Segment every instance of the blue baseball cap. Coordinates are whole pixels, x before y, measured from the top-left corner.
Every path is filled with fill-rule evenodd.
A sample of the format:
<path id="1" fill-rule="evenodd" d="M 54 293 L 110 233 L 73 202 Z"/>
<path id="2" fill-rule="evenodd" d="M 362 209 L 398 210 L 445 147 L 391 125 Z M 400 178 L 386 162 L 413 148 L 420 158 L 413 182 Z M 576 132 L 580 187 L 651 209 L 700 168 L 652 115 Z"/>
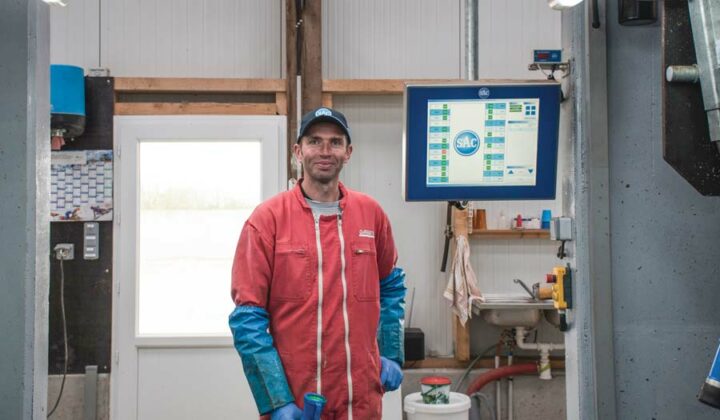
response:
<path id="1" fill-rule="evenodd" d="M 301 122 L 301 126 L 298 135 L 297 142 L 299 142 L 313 124 L 321 122 L 328 122 L 333 123 L 340 127 L 347 137 L 348 143 L 351 143 L 350 131 L 347 122 L 346 117 L 338 111 L 325 107 L 320 107 L 304 115 Z"/>

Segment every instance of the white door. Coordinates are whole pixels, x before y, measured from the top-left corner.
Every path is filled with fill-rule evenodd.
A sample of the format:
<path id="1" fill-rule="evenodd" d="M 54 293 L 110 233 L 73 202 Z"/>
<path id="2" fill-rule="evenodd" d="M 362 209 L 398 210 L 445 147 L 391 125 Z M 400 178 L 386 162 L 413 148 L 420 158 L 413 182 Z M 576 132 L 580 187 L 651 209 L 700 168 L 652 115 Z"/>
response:
<path id="1" fill-rule="evenodd" d="M 257 412 L 229 331 L 227 319 L 234 306 L 230 297 L 230 274 L 235 245 L 244 221 L 258 203 L 284 189 L 286 177 L 285 117 L 165 116 L 161 117 L 115 117 L 115 186 L 113 332 L 113 364 L 111 378 L 111 415 L 114 420 L 223 419 L 257 418 Z"/>

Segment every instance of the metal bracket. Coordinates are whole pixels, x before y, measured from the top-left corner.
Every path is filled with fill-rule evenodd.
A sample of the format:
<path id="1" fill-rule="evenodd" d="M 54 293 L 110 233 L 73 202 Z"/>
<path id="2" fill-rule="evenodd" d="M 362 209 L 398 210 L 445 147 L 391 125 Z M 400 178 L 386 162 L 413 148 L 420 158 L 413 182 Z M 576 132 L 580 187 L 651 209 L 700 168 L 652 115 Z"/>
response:
<path id="1" fill-rule="evenodd" d="M 560 63 L 532 63 L 528 65 L 528 71 L 550 71 L 549 75 L 547 76 L 548 80 L 556 80 L 553 74 L 557 71 L 563 71 L 562 79 L 566 77 L 570 74 L 571 67 L 569 62 L 562 62 Z"/>

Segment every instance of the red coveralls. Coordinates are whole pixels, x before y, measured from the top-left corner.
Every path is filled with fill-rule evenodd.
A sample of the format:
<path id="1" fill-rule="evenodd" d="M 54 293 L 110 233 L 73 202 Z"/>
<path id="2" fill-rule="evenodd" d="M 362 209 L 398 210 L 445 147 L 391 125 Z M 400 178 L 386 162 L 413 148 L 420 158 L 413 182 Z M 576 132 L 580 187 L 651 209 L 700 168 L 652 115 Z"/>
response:
<path id="1" fill-rule="evenodd" d="M 388 219 L 378 203 L 367 195 L 346 189 L 340 182 L 342 216 L 323 216 L 316 222 L 299 186 L 290 191 L 279 194 L 259 206 L 245 224 L 236 252 L 232 277 L 232 295 L 236 305 L 252 305 L 266 308 L 270 318 L 270 332 L 283 364 L 290 388 L 298 406 L 302 409 L 304 393 L 319 392 L 328 399 L 322 419 L 379 419 L 381 415 L 382 388 L 379 376 L 380 364 L 376 335 L 379 318 L 379 280 L 389 275 L 396 262 L 397 255 Z"/>

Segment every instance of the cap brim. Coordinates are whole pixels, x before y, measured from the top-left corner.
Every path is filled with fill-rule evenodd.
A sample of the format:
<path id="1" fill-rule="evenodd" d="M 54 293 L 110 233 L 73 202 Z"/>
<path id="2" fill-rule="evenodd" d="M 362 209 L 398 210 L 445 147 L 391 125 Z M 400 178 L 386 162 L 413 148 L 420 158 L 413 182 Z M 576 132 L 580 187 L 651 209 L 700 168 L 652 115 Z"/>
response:
<path id="1" fill-rule="evenodd" d="M 312 119 L 306 126 L 298 135 L 296 142 L 299 142 L 304 135 L 305 135 L 309 128 L 318 123 L 324 122 L 328 122 L 333 123 L 339 127 L 343 131 L 347 138 L 349 143 L 351 143 L 351 139 L 349 131 L 339 119 L 333 116 L 322 115 Z"/>

